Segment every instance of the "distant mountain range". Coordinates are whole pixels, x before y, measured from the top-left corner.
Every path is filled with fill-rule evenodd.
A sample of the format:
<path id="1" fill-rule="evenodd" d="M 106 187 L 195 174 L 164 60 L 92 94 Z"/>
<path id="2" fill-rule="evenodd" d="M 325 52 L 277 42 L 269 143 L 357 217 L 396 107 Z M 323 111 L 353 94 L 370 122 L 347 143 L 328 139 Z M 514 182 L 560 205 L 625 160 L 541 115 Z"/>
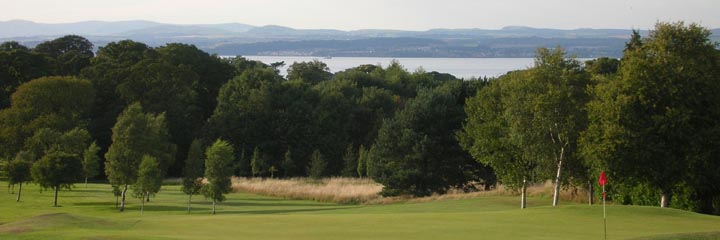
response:
<path id="1" fill-rule="evenodd" d="M 0 41 L 17 41 L 29 46 L 33 46 L 43 41 L 69 34 L 81 35 L 89 39 L 97 46 L 103 46 L 109 42 L 130 39 L 146 43 L 153 46 L 159 46 L 173 42 L 193 44 L 206 51 L 221 55 L 281 55 L 304 56 L 357 56 L 380 57 L 532 57 L 537 47 L 553 47 L 560 46 L 566 49 L 568 53 L 581 57 L 620 56 L 625 43 L 632 31 L 628 29 L 580 29 L 566 30 L 533 28 L 517 26 L 506 27 L 498 30 L 474 29 L 433 29 L 425 31 L 414 31 L 371 29 L 348 31 L 328 29 L 295 29 L 276 25 L 256 26 L 238 23 L 178 25 L 139 20 L 110 22 L 102 21 L 90 21 L 71 23 L 48 24 L 21 20 L 0 21 Z M 720 29 L 713 29 L 713 40 L 719 40 Z"/>

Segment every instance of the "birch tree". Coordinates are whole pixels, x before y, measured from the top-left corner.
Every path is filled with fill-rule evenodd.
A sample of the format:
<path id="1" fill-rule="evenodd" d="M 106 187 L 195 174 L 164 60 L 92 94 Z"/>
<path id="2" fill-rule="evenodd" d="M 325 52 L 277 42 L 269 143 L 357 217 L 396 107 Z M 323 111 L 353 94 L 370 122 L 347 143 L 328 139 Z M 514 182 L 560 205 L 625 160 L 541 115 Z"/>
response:
<path id="1" fill-rule="evenodd" d="M 213 216 L 216 212 L 216 203 L 226 200 L 224 194 L 230 193 L 231 187 L 231 181 L 232 171 L 231 164 L 233 161 L 234 151 L 232 146 L 227 142 L 219 139 L 206 150 L 205 171 L 205 177 L 208 183 L 203 186 L 202 191 L 205 197 L 211 199 L 213 203 L 212 212 Z"/>

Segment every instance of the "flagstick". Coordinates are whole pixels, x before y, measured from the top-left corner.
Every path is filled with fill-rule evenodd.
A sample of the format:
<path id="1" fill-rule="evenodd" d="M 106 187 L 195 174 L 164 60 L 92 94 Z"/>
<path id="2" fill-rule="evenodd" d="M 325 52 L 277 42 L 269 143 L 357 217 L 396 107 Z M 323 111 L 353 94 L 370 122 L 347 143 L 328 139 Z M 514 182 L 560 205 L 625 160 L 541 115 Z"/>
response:
<path id="1" fill-rule="evenodd" d="M 604 230 L 604 234 L 605 240 L 607 239 L 607 235 L 606 218 L 606 212 L 605 201 L 606 195 L 605 190 L 605 186 L 604 184 L 602 185 L 603 189 L 603 212 Z"/>

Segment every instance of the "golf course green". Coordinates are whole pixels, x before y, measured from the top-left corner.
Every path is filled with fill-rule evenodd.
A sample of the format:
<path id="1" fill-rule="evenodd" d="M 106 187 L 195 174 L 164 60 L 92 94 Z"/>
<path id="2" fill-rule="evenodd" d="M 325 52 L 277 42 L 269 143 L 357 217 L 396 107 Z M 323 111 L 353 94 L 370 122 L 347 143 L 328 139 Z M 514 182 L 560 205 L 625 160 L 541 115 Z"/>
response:
<path id="1" fill-rule="evenodd" d="M 310 201 L 275 198 L 243 193 L 227 194 L 227 200 L 218 205 L 218 214 L 210 215 L 211 203 L 195 195 L 192 212 L 187 214 L 187 196 L 180 191 L 178 186 L 164 186 L 158 195 L 145 205 L 144 215 L 140 216 L 140 199 L 129 198 L 126 212 L 118 212 L 115 207 L 115 199 L 108 184 L 79 184 L 71 191 L 60 191 L 58 207 L 52 207 L 53 193 L 49 191 L 41 192 L 37 185 L 24 186 L 21 201 L 15 202 L 15 195 L 5 191 L 0 194 L 0 239 L 504 239 L 603 239 L 602 205 L 589 206 L 565 201 L 558 207 L 551 207 L 551 198 L 536 197 L 528 199 L 528 209 L 519 209 L 518 196 L 489 196 L 458 200 L 441 200 L 422 203 L 399 203 L 384 205 L 347 205 Z M 720 217 L 704 215 L 680 210 L 650 207 L 607 205 L 607 239 L 720 239 Z M 6 186 L 8 182 L 0 182 L 0 186 Z"/>

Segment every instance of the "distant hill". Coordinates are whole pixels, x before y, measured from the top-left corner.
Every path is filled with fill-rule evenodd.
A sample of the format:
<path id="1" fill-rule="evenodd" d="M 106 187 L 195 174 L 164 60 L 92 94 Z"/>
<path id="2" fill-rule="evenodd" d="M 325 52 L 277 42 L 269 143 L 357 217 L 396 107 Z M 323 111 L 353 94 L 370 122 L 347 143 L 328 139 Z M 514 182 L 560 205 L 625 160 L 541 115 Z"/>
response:
<path id="1" fill-rule="evenodd" d="M 110 22 L 102 21 L 88 21 L 72 23 L 49 24 L 20 20 L 0 21 L 0 41 L 15 40 L 31 47 L 46 40 L 69 34 L 81 35 L 88 38 L 97 46 L 101 46 L 109 42 L 130 39 L 143 42 L 153 46 L 158 46 L 173 42 L 193 44 L 209 52 L 224 55 L 303 55 L 326 56 L 372 56 L 395 57 L 533 57 L 536 48 L 561 46 L 579 57 L 620 56 L 625 42 L 631 34 L 631 29 L 576 29 L 570 30 L 535 28 L 519 26 L 510 26 L 500 29 L 433 29 L 425 31 L 413 31 L 374 29 L 347 31 L 328 29 L 296 29 L 277 25 L 255 26 L 239 23 L 178 25 L 139 20 Z M 713 40 L 719 40 L 720 29 L 713 29 Z"/>

